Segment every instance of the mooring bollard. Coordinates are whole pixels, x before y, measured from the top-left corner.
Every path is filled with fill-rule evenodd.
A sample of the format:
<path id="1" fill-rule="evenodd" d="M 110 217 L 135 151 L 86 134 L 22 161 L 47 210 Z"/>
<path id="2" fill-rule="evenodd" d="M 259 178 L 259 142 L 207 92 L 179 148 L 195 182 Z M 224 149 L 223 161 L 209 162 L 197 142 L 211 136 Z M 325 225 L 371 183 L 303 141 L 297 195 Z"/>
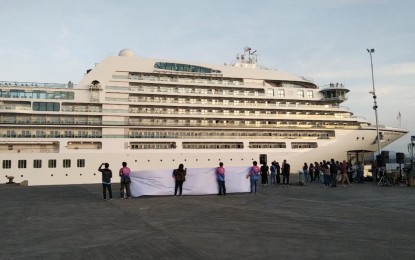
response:
<path id="1" fill-rule="evenodd" d="M 13 180 L 14 178 L 14 176 L 6 176 L 6 177 L 9 181 L 5 184 L 14 184 Z"/>

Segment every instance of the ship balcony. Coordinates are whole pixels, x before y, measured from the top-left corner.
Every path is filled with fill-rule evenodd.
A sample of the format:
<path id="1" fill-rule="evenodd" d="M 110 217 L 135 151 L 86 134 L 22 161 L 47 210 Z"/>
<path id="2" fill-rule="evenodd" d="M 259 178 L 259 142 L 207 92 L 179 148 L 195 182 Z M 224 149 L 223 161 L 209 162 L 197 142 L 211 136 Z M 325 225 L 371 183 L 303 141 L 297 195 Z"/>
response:
<path id="1" fill-rule="evenodd" d="M 248 125 L 243 122 L 236 123 L 232 122 L 225 123 L 221 122 L 214 123 L 210 122 L 166 122 L 162 120 L 149 122 L 143 121 L 138 121 L 130 120 L 129 124 L 132 126 L 150 126 L 183 127 L 211 127 L 216 129 L 225 128 L 260 128 L 267 129 L 265 128 L 297 129 L 353 129 L 359 129 L 360 125 L 329 124 L 316 123 L 310 124 L 284 124 L 280 123 L 278 124 L 260 123 L 250 122 Z"/>
<path id="2" fill-rule="evenodd" d="M 121 75 L 114 75 L 113 78 L 118 79 L 125 79 L 134 82 L 148 83 L 152 83 L 157 82 L 163 84 L 168 84 L 172 83 L 177 84 L 177 83 L 182 84 L 199 85 L 201 84 L 209 86 L 241 86 L 245 85 L 243 81 L 222 80 L 214 79 L 182 79 L 178 78 L 160 77 L 148 77 L 129 75 L 131 76 Z M 207 77 L 208 75 L 203 74 L 203 77 Z M 256 84 L 259 86 L 263 86 L 263 84 Z M 255 85 L 253 82 L 248 85 Z M 194 76 L 194 74 L 190 74 L 188 75 Z M 175 71 L 174 74 L 178 74 Z"/>
<path id="3" fill-rule="evenodd" d="M 29 106 L 25 106 L 9 105 L 0 105 L 0 111 L 2 110 L 11 111 L 9 112 L 16 111 L 31 111 L 31 107 Z"/>
<path id="4" fill-rule="evenodd" d="M 207 101 L 176 100 L 156 99 L 148 99 L 136 97 L 131 97 L 127 100 L 132 103 L 155 104 L 172 105 L 170 104 L 179 105 L 183 105 L 190 106 L 188 105 L 207 106 L 214 106 L 226 108 L 226 107 L 241 108 L 282 108 L 316 110 L 328 110 L 345 111 L 349 111 L 349 108 L 332 104 L 319 105 L 303 104 L 283 104 L 279 102 L 267 103 L 260 102 L 254 103 L 256 102 L 252 100 L 248 100 L 251 102 L 244 103 L 243 101 L 235 102 L 232 100 L 228 100 L 228 102 L 207 100 Z M 110 101 L 116 101 L 115 99 Z M 123 101 L 126 101 L 124 98 Z"/>
<path id="5" fill-rule="evenodd" d="M 246 119 L 250 119 L 254 120 L 263 118 L 264 119 L 292 119 L 292 118 L 304 120 L 327 120 L 332 119 L 346 121 L 346 120 L 361 121 L 365 121 L 364 117 L 361 117 L 349 115 L 328 115 L 320 114 L 316 115 L 310 114 L 297 114 L 289 113 L 291 114 L 281 113 L 256 113 L 253 111 L 247 114 L 243 112 L 235 113 L 231 111 L 227 113 L 221 112 L 202 112 L 198 111 L 194 112 L 186 111 L 187 112 L 179 111 L 138 111 L 133 114 L 139 116 L 158 116 L 162 115 L 169 118 L 173 117 L 175 118 L 179 115 L 187 118 L 190 117 L 205 117 L 214 118 L 218 117 L 235 119 L 233 118 Z"/>
<path id="6" fill-rule="evenodd" d="M 51 125 L 102 125 L 102 121 L 79 121 L 75 120 L 69 121 L 55 121 L 35 120 L 27 120 L 23 121 L 19 120 L 1 119 L 0 124 L 17 124 L 22 125 L 20 124 L 39 125 L 46 125 L 44 124 Z"/>

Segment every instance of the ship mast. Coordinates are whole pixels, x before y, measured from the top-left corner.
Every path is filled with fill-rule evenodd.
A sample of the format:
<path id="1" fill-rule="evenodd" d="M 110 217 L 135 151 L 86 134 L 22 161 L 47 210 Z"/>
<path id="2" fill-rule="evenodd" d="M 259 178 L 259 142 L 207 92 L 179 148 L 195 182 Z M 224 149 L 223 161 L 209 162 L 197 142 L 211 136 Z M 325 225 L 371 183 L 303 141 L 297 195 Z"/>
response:
<path id="1" fill-rule="evenodd" d="M 237 53 L 236 56 L 236 61 L 233 65 L 233 66 L 238 67 L 252 68 L 256 68 L 256 67 L 258 63 L 258 57 L 257 50 L 251 51 L 253 50 L 249 47 L 245 47 L 243 53 L 244 54 Z"/>

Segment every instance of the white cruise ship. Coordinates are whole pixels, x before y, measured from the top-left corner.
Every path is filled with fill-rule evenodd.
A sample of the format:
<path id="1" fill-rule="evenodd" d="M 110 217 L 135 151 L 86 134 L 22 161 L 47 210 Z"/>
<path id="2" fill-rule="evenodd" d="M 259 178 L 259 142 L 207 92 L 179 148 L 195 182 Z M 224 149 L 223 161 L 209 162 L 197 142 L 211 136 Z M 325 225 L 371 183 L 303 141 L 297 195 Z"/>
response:
<path id="1" fill-rule="evenodd" d="M 7 176 L 13 176 L 16 183 L 27 180 L 29 185 L 101 183 L 101 177 L 97 169 L 102 162 L 108 162 L 115 173 L 121 166 L 121 162 L 126 161 L 132 170 L 172 169 L 183 163 L 187 168 L 216 167 L 221 161 L 227 166 L 250 166 L 254 160 L 280 161 L 286 159 L 291 165 L 292 172 L 296 172 L 303 164 L 333 158 L 337 160 L 361 160 L 365 150 L 371 154 L 377 150 L 376 128 L 363 118 L 355 116 L 345 107 L 339 105 L 347 99 L 348 89 L 341 84 L 331 84 L 326 88 L 320 88 L 308 79 L 283 72 L 259 68 L 256 63 L 255 53 L 246 47 L 244 53 L 238 56 L 235 64 L 223 66 L 142 58 L 127 49 L 121 50 L 118 56 L 109 56 L 86 73 L 85 77 L 76 85 L 5 81 L 0 81 L 0 145 L 1 165 L 0 174 L 5 182 Z M 381 147 L 385 146 L 406 134 L 406 130 L 381 126 L 380 131 Z"/>

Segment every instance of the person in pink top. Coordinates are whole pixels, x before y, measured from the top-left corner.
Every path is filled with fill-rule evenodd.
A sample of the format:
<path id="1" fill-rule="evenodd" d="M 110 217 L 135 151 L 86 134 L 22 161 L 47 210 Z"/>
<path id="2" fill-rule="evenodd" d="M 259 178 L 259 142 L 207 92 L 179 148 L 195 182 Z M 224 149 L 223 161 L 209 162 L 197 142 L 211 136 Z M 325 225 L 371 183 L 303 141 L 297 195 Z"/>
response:
<path id="1" fill-rule="evenodd" d="M 253 164 L 252 168 L 251 168 L 249 173 L 247 174 L 246 178 L 250 178 L 250 194 L 255 193 L 253 194 L 257 194 L 258 186 L 258 181 L 260 173 L 260 169 L 257 165 L 257 161 L 254 161 Z"/>
<path id="2" fill-rule="evenodd" d="M 132 198 L 131 197 L 130 185 L 131 181 L 130 176 L 130 168 L 128 167 L 126 162 L 123 162 L 122 165 L 123 167 L 119 169 L 120 183 L 120 198 L 123 199 L 124 199 L 124 190 L 126 190 L 127 198 L 128 199 Z"/>
<path id="3" fill-rule="evenodd" d="M 216 170 L 216 174 L 219 188 L 219 192 L 218 195 L 226 195 L 225 178 L 225 169 L 223 166 L 223 162 L 220 162 L 219 165 Z"/>

